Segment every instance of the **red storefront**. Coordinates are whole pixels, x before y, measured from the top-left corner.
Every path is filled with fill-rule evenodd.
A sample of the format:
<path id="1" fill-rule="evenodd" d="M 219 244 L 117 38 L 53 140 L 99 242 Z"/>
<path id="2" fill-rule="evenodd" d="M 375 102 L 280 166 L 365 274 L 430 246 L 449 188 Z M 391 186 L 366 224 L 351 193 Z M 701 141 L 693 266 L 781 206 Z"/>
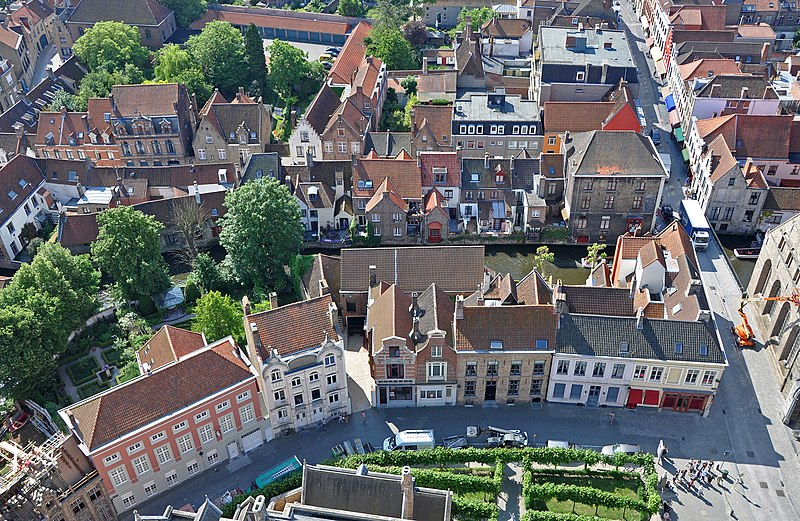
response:
<path id="1" fill-rule="evenodd" d="M 700 391 L 687 392 L 686 390 L 666 389 L 660 406 L 665 409 L 670 409 L 679 412 L 702 412 L 705 408 L 712 393 L 710 391 L 706 392 Z"/>
<path id="2" fill-rule="evenodd" d="M 628 397 L 626 404 L 626 408 L 635 408 L 640 405 L 653 406 L 659 406 L 660 402 L 660 391 L 655 389 L 639 389 L 631 388 Z"/>

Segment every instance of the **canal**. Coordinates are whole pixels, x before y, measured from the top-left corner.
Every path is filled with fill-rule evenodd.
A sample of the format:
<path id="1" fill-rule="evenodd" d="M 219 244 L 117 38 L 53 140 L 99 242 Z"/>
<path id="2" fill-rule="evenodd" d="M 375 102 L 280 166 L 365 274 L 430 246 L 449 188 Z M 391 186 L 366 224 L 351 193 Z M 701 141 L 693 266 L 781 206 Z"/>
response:
<path id="1" fill-rule="evenodd" d="M 538 245 L 528 244 L 530 245 L 487 245 L 485 249 L 486 253 L 485 259 L 486 266 L 499 273 L 509 273 L 514 279 L 520 280 L 534 268 L 534 256 Z M 579 260 L 587 254 L 586 246 L 572 245 L 551 245 L 549 250 L 555 254 L 554 263 L 547 263 L 545 270 L 545 278 L 552 276 L 554 284 L 560 278 L 564 284 L 575 285 L 584 285 L 591 270 L 581 267 Z M 608 255 L 609 261 L 613 256 L 613 247 L 608 246 L 605 251 Z"/>
<path id="2" fill-rule="evenodd" d="M 736 258 L 733 252 L 733 248 L 741 248 L 750 247 L 755 237 L 749 236 L 740 236 L 720 235 L 718 237 L 726 256 L 729 260 L 742 286 L 742 290 L 746 290 L 752 275 L 755 266 L 756 260 L 744 260 Z"/>

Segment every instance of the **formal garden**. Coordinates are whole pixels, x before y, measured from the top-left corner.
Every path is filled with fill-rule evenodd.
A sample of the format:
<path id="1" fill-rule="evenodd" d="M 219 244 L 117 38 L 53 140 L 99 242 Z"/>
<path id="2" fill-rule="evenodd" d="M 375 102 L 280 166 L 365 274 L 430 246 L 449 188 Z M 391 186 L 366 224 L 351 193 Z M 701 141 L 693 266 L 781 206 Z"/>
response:
<path id="1" fill-rule="evenodd" d="M 646 520 L 659 511 L 661 499 L 657 489 L 657 477 L 653 456 L 649 454 L 619 454 L 609 457 L 588 449 L 540 448 L 509 449 L 503 448 L 487 449 L 477 448 L 457 449 L 438 448 L 429 450 L 388 452 L 382 451 L 329 460 L 325 464 L 353 469 L 364 463 L 370 471 L 394 474 L 400 474 L 403 466 L 410 466 L 417 485 L 453 491 L 452 514 L 458 521 L 506 521 L 517 509 L 512 505 L 522 498 L 519 521 L 594 521 L 617 520 L 633 521 Z M 300 471 L 276 482 L 236 497 L 233 502 L 225 506 L 225 515 L 230 515 L 244 498 L 250 495 L 264 495 L 267 499 L 301 486 Z M 509 464 L 522 469 L 520 483 L 505 470 Z"/>

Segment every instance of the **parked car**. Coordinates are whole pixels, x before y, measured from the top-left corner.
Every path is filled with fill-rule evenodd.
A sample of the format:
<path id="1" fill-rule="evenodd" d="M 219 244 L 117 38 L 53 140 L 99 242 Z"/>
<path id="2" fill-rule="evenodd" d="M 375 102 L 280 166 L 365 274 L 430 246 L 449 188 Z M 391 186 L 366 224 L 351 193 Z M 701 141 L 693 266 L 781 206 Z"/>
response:
<path id="1" fill-rule="evenodd" d="M 388 451 L 413 450 L 435 448 L 435 440 L 433 430 L 406 430 L 398 432 L 396 435 L 385 438 L 383 445 L 383 450 Z"/>
<path id="2" fill-rule="evenodd" d="M 336 47 L 329 47 L 325 49 L 325 53 L 329 54 L 333 56 L 338 56 L 341 51 L 341 49 Z"/>
<path id="3" fill-rule="evenodd" d="M 326 53 L 321 55 L 320 56 L 318 60 L 322 63 L 328 62 L 332 63 L 335 59 L 335 56 L 334 56 L 330 54 Z"/>
<path id="4" fill-rule="evenodd" d="M 601 454 L 608 456 L 612 456 L 618 453 L 623 453 L 631 455 L 641 452 L 641 449 L 639 445 L 631 444 L 616 444 L 610 445 L 603 446 L 601 450 Z"/>
<path id="5" fill-rule="evenodd" d="M 661 142 L 661 136 L 657 129 L 651 129 L 650 136 L 654 144 L 654 145 L 659 146 Z"/>
<path id="6" fill-rule="evenodd" d="M 547 448 L 564 448 L 581 449 L 583 446 L 570 442 L 566 441 L 554 440 L 547 440 Z"/>

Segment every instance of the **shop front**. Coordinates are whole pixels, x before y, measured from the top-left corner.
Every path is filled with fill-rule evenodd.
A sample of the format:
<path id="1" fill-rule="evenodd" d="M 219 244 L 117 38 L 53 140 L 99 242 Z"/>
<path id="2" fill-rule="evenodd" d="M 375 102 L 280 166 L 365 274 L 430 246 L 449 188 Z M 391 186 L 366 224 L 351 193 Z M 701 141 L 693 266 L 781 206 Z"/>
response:
<path id="1" fill-rule="evenodd" d="M 711 392 L 703 393 L 696 391 L 689 392 L 682 390 L 676 390 L 665 390 L 661 403 L 661 408 L 668 409 L 678 412 L 703 412 L 712 393 Z"/>

